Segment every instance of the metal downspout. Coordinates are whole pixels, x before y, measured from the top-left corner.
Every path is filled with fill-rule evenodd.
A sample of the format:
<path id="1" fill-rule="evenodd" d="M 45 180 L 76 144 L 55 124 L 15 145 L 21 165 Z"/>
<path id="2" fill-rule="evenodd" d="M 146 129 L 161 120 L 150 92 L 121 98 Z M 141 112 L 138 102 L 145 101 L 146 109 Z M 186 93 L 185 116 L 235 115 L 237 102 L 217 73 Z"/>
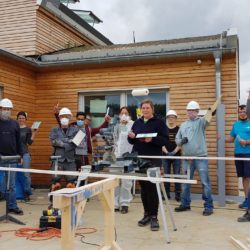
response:
<path id="1" fill-rule="evenodd" d="M 220 135 L 220 139 L 218 140 L 217 141 L 217 156 L 220 157 L 225 157 L 225 108 L 223 104 L 219 104 L 217 109 L 216 120 L 216 135 Z M 217 169 L 218 191 L 218 200 L 219 206 L 224 207 L 225 205 L 225 161 L 218 160 L 217 163 Z M 216 92 L 216 99 L 221 97 L 221 61 L 222 55 L 221 51 L 218 51 L 214 53 L 215 63 L 215 72 Z"/>

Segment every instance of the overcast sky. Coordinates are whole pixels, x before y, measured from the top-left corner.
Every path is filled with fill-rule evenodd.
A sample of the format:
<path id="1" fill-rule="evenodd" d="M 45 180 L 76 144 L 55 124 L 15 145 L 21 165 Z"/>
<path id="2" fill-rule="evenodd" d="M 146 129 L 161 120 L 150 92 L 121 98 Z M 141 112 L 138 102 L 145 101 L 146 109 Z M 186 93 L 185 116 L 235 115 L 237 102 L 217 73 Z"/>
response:
<path id="1" fill-rule="evenodd" d="M 90 10 L 104 22 L 93 26 L 114 43 L 129 43 L 133 42 L 133 30 L 135 33 L 136 42 L 177 38 L 218 34 L 222 33 L 232 27 L 237 29 L 239 38 L 240 50 L 240 74 L 241 96 L 243 102 L 247 96 L 246 89 L 250 87 L 250 34 L 249 30 L 250 26 L 250 18 L 249 14 L 250 8 L 250 0 L 152 0 L 80 0 L 80 3 L 75 4 L 68 6 L 75 9 Z"/>

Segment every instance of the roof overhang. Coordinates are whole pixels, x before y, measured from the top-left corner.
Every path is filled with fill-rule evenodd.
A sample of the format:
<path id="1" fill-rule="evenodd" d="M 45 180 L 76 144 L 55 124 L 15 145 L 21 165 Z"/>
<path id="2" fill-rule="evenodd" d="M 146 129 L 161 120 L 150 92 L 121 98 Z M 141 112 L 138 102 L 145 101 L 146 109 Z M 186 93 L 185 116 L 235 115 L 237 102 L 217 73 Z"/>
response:
<path id="1" fill-rule="evenodd" d="M 199 38 L 179 39 L 159 41 L 129 44 L 104 46 L 100 47 L 96 46 L 92 46 L 79 52 L 69 52 L 49 54 L 34 58 L 23 57 L 6 50 L 0 50 L 0 54 L 23 63 L 31 67 L 36 71 L 66 69 L 82 67 L 86 68 L 91 67 L 102 67 L 111 65 L 122 65 L 136 63 L 140 61 L 140 63 L 159 62 L 166 62 L 166 60 L 175 60 L 183 58 L 190 58 L 194 57 L 198 58 L 205 57 L 214 57 L 217 55 L 232 55 L 234 54 L 238 56 L 238 37 L 235 35 L 229 37 L 224 34 L 224 36 L 200 37 Z"/>

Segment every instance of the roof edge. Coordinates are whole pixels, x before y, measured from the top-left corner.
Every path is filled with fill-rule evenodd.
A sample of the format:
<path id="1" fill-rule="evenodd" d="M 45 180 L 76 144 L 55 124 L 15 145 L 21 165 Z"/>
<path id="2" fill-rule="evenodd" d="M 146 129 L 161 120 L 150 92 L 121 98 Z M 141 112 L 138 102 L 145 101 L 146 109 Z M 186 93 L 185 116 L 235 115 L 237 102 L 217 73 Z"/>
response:
<path id="1" fill-rule="evenodd" d="M 68 8 L 58 0 L 37 0 L 37 4 L 46 10 L 57 16 L 58 18 L 62 19 L 65 23 L 70 25 L 74 29 L 84 35 L 98 44 L 103 45 L 112 45 L 113 43 L 107 38 L 81 18 L 78 15 Z"/>

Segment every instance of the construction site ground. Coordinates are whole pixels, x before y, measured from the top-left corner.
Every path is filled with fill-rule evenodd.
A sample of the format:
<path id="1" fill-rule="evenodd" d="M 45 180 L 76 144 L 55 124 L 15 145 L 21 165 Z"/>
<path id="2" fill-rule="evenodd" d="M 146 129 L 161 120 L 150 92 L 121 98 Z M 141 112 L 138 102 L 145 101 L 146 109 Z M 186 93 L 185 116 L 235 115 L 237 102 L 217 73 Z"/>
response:
<path id="1" fill-rule="evenodd" d="M 243 215 L 244 211 L 238 208 L 238 202 L 234 202 L 233 200 L 241 201 L 243 197 L 227 198 L 230 202 L 224 207 L 219 207 L 217 202 L 214 203 L 215 207 L 213 216 L 202 216 L 203 206 L 203 202 L 200 194 L 193 195 L 193 200 L 191 206 L 191 211 L 177 213 L 173 212 L 175 222 L 177 227 L 177 231 L 173 231 L 173 227 L 170 220 L 169 214 L 167 212 L 167 221 L 171 243 L 167 244 L 164 235 L 163 226 L 160 213 L 159 214 L 160 230 L 155 232 L 150 231 L 150 226 L 142 227 L 137 226 L 137 221 L 143 216 L 143 210 L 141 201 L 139 195 L 135 196 L 129 208 L 129 214 L 115 213 L 115 230 L 116 240 L 120 247 L 125 250 L 134 250 L 171 249 L 175 250 L 188 249 L 201 249 L 206 250 L 217 249 L 224 250 L 237 249 L 230 238 L 232 236 L 241 242 L 250 249 L 248 241 L 250 237 L 250 222 L 242 223 L 237 222 L 237 218 Z M 37 189 L 33 191 L 30 202 L 18 201 L 18 206 L 24 210 L 24 216 L 14 216 L 27 225 L 19 225 L 12 222 L 0 222 L 0 250 L 12 249 L 25 250 L 57 250 L 61 249 L 60 238 L 56 237 L 48 240 L 39 239 L 35 241 L 24 237 L 19 237 L 15 235 L 15 230 L 22 228 L 38 228 L 42 211 L 47 209 L 48 205 L 48 189 Z M 104 226 L 102 206 L 97 197 L 92 197 L 87 203 L 81 223 L 80 228 L 93 228 L 97 230 L 96 232 L 75 237 L 74 245 L 74 249 L 98 249 L 102 243 L 104 237 L 103 232 Z M 5 203 L 3 200 L 0 204 L 0 215 L 5 214 Z M 170 203 L 172 210 L 180 204 L 171 198 Z M 93 229 L 81 229 L 81 232 L 88 232 Z"/>

